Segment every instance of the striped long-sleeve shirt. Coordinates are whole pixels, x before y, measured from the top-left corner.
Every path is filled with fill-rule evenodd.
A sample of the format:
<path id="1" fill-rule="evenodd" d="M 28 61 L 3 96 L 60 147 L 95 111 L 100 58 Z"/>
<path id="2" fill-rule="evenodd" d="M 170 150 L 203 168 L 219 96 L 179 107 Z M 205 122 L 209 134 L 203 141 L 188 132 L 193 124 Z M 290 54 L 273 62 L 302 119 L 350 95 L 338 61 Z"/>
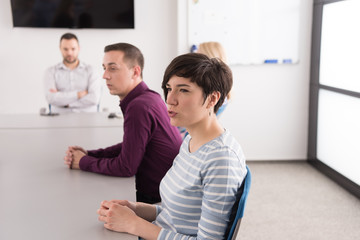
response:
<path id="1" fill-rule="evenodd" d="M 226 129 L 223 134 L 200 147 L 196 152 L 189 153 L 189 143 L 191 136 L 186 137 L 172 166 L 161 182 L 160 187 L 162 202 L 161 206 L 157 206 L 157 217 L 154 223 L 162 228 L 162 229 L 157 239 L 223 239 L 227 227 L 229 223 L 229 219 L 232 208 L 236 200 L 238 190 L 247 173 L 245 159 L 241 147 L 235 139 Z"/>

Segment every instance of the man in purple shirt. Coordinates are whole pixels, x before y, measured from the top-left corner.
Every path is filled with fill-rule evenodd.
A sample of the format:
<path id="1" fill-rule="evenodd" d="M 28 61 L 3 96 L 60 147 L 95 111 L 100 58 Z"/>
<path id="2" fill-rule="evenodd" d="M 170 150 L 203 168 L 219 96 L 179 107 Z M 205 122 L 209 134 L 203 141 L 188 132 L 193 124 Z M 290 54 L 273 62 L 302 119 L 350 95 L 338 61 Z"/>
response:
<path id="1" fill-rule="evenodd" d="M 149 89 L 146 84 L 142 81 L 142 72 L 144 64 L 144 59 L 142 54 L 139 49 L 132 45 L 125 43 L 119 43 L 111 45 L 105 47 L 105 53 L 103 61 L 104 72 L 103 77 L 111 94 L 119 96 L 120 100 L 120 105 L 124 118 L 124 127 L 123 142 L 107 148 L 103 149 L 88 151 L 78 146 L 70 146 L 66 152 L 65 163 L 69 168 L 76 169 L 109 175 L 125 177 L 136 176 L 137 201 L 152 203 L 160 202 L 159 187 L 160 181 L 171 166 L 174 159 L 178 153 L 182 140 L 176 127 L 171 126 L 166 106 L 159 94 Z"/>

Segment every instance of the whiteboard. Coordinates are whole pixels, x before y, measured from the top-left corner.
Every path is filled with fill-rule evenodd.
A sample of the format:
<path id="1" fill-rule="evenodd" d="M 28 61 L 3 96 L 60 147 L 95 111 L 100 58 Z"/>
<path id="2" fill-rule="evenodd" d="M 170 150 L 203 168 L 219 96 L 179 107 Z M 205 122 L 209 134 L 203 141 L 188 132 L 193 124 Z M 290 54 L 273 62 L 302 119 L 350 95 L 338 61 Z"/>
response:
<path id="1" fill-rule="evenodd" d="M 194 45 L 209 41 L 218 41 L 224 46 L 229 64 L 259 64 L 268 63 L 285 64 L 298 63 L 299 59 L 300 0 L 197 0 L 188 0 L 188 39 L 189 49 Z"/>

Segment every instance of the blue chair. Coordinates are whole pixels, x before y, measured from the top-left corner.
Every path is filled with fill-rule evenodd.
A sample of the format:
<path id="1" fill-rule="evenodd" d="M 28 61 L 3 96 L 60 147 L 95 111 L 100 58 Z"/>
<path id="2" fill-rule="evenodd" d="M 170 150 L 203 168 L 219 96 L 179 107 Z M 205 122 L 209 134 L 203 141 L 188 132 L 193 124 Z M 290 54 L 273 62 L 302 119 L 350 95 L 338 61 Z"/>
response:
<path id="1" fill-rule="evenodd" d="M 227 240 L 235 240 L 236 236 L 237 236 L 241 221 L 242 217 L 243 219 L 244 211 L 245 207 L 251 184 L 251 174 L 250 170 L 247 165 L 246 167 L 247 171 L 247 174 L 242 185 L 243 190 L 239 200 L 237 208 L 235 217 L 232 224 L 228 235 Z"/>

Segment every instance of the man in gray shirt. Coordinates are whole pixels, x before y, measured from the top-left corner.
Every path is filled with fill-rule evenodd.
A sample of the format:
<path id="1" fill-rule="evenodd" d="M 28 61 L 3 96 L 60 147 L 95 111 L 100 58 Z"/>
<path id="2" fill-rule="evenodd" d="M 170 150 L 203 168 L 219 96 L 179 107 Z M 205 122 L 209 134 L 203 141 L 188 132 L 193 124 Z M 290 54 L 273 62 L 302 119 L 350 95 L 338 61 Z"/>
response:
<path id="1" fill-rule="evenodd" d="M 45 95 L 48 102 L 51 106 L 53 112 L 96 112 L 100 97 L 101 81 L 99 77 L 95 73 L 92 67 L 82 62 L 78 59 L 79 49 L 80 51 L 79 43 L 76 35 L 70 33 L 66 33 L 60 37 L 60 50 L 63 57 L 63 61 L 54 66 L 48 68 L 45 74 Z"/>

